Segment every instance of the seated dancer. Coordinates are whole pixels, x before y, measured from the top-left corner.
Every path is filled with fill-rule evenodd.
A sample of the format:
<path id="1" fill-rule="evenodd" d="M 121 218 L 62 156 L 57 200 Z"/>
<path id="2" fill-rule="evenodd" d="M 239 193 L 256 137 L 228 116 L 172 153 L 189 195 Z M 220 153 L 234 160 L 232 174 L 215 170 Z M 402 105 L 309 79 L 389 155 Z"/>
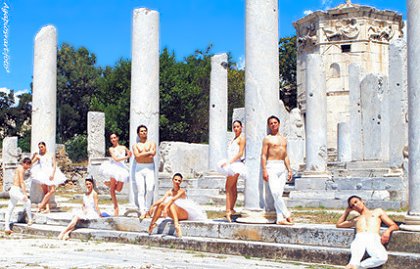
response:
<path id="1" fill-rule="evenodd" d="M 152 234 L 153 230 L 157 225 L 156 222 L 158 218 L 162 215 L 164 217 L 168 216 L 173 219 L 177 238 L 178 237 L 182 237 L 182 232 L 180 228 L 179 221 L 182 220 L 206 220 L 207 218 L 205 214 L 197 204 L 187 198 L 185 189 L 181 189 L 180 186 L 182 182 L 183 176 L 179 173 L 175 173 L 172 179 L 173 186 L 172 189 L 167 191 L 164 196 L 154 203 L 151 207 L 149 211 L 151 215 L 153 215 L 149 229 L 149 234 Z"/>
<path id="2" fill-rule="evenodd" d="M 94 179 L 90 177 L 85 179 L 86 192 L 83 197 L 83 201 L 82 210 L 75 211 L 73 218 L 67 227 L 59 234 L 58 239 L 63 240 L 68 240 L 71 232 L 75 229 L 77 224 L 80 219 L 85 220 L 96 219 L 100 217 L 100 211 L 98 205 L 98 197 L 97 193 L 94 189 Z"/>
<path id="3" fill-rule="evenodd" d="M 229 222 L 233 221 L 231 216 L 235 213 L 234 207 L 236 203 L 237 197 L 237 182 L 240 175 L 245 176 L 246 168 L 242 160 L 244 154 L 246 141 L 245 137 L 242 134 L 242 122 L 236 119 L 233 123 L 232 127 L 235 137 L 228 145 L 227 152 L 228 159 L 224 159 L 217 164 L 219 172 L 226 175 L 226 182 L 225 186 L 226 192 L 226 217 Z"/>
<path id="4" fill-rule="evenodd" d="M 38 205 L 37 212 L 49 213 L 49 201 L 51 197 L 55 192 L 57 186 L 64 183 L 66 180 L 65 176 L 57 166 L 54 154 L 50 154 L 47 150 L 45 142 L 39 142 L 38 146 L 39 150 L 39 153 L 34 153 L 32 158 L 32 162 L 33 166 L 31 170 L 31 176 L 34 181 L 40 184 L 44 192 L 44 196 L 42 200 Z"/>
<path id="5" fill-rule="evenodd" d="M 119 192 L 122 190 L 124 184 L 128 181 L 129 177 L 129 173 L 128 168 L 123 162 L 131 157 L 131 152 L 124 146 L 119 144 L 119 136 L 115 133 L 110 134 L 110 140 L 112 145 L 109 149 L 109 152 L 113 160 L 106 162 L 101 166 L 102 174 L 110 179 L 104 183 L 110 188 L 110 193 L 114 207 L 114 216 L 119 216 L 119 211 L 118 202 L 116 196 L 116 191 Z"/>
<path id="6" fill-rule="evenodd" d="M 24 182 L 24 173 L 30 168 L 32 163 L 30 158 L 24 158 L 21 164 L 16 168 L 14 177 L 13 184 L 10 189 L 9 192 L 10 199 L 8 203 L 8 207 L 5 216 L 5 234 L 9 236 L 12 232 L 10 228 L 10 219 L 16 204 L 20 201 L 24 203 L 24 208 L 27 214 L 28 218 L 28 225 L 32 225 L 33 219 L 32 221 L 31 208 L 31 202 L 28 197 L 26 190 L 26 186 Z"/>
<path id="7" fill-rule="evenodd" d="M 346 267 L 347 269 L 360 268 L 373 268 L 382 265 L 387 261 L 388 257 L 386 250 L 383 245 L 389 242 L 390 236 L 392 232 L 399 229 L 396 223 L 388 217 L 388 215 L 380 208 L 372 210 L 368 209 L 360 197 L 354 195 L 348 198 L 348 207 L 337 222 L 336 227 L 339 228 L 348 228 L 355 227 L 357 232 L 354 240 L 351 245 L 351 259 L 349 263 Z M 379 234 L 382 221 L 389 227 L 381 236 Z M 349 220 L 346 220 L 349 214 L 353 210 L 361 214 Z M 361 261 L 366 251 L 371 257 L 362 261 Z"/>

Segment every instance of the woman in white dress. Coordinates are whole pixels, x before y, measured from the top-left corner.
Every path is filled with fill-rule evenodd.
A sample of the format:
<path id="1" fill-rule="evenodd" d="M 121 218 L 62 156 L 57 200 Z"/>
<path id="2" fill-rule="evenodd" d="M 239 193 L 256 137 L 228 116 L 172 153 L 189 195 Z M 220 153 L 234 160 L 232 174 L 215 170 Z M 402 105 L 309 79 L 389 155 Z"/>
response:
<path id="1" fill-rule="evenodd" d="M 110 140 L 112 145 L 109 149 L 109 152 L 113 160 L 104 163 L 101 167 L 102 173 L 110 180 L 105 182 L 104 184 L 110 188 L 110 193 L 114 207 L 114 215 L 117 216 L 119 215 L 119 210 L 118 203 L 116 195 L 116 191 L 119 192 L 122 190 L 124 183 L 128 182 L 129 176 L 129 171 L 127 167 L 124 162 L 132 156 L 131 152 L 124 146 L 119 144 L 119 136 L 115 133 L 110 134 Z"/>
<path id="2" fill-rule="evenodd" d="M 229 222 L 233 221 L 232 220 L 232 216 L 235 212 L 234 208 L 236 203 L 237 197 L 237 182 L 240 175 L 244 177 L 246 170 L 244 163 L 242 161 L 244 154 L 246 142 L 245 138 L 242 134 L 242 122 L 236 119 L 233 123 L 232 128 L 235 135 L 234 139 L 228 144 L 227 153 L 228 158 L 219 162 L 218 164 L 219 172 L 220 172 L 226 175 L 226 183 L 225 187 L 226 191 L 226 217 Z"/>
<path id="3" fill-rule="evenodd" d="M 94 182 L 93 178 L 86 178 L 85 181 L 86 191 L 83 197 L 83 204 L 81 210 L 75 211 L 74 216 L 72 220 L 66 228 L 59 234 L 58 239 L 63 240 L 68 240 L 71 232 L 75 229 L 77 224 L 79 220 L 88 220 L 100 218 L 100 211 L 98 205 L 98 196 L 94 188 Z"/>
<path id="4" fill-rule="evenodd" d="M 183 178 L 180 173 L 175 173 L 172 179 L 173 186 L 172 189 L 167 191 L 164 196 L 154 203 L 148 212 L 153 214 L 153 215 L 149 229 L 149 234 L 152 234 L 153 230 L 157 225 L 156 222 L 158 218 L 162 216 L 167 217 L 168 216 L 173 219 L 177 238 L 178 237 L 182 237 L 182 232 L 180 228 L 179 221 L 182 220 L 192 220 L 190 221 L 206 220 L 207 218 L 206 214 L 203 211 L 196 203 L 188 199 L 186 193 L 185 189 L 180 188 Z"/>
<path id="5" fill-rule="evenodd" d="M 37 212 L 49 213 L 49 201 L 51 197 L 55 192 L 58 185 L 63 184 L 66 180 L 65 176 L 57 166 L 55 156 L 47 151 L 46 145 L 43 141 L 38 144 L 39 152 L 33 154 L 32 161 L 31 176 L 34 181 L 40 184 L 44 192 L 44 196 L 42 200 L 38 205 Z"/>

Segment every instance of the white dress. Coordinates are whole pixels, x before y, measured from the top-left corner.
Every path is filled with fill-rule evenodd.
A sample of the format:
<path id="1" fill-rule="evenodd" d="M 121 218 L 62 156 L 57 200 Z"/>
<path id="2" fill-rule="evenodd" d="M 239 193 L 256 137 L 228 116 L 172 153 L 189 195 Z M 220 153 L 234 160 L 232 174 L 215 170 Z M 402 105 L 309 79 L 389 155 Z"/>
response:
<path id="1" fill-rule="evenodd" d="M 235 157 L 239 152 L 240 148 L 238 142 L 237 144 L 237 139 L 233 139 L 228 145 L 227 152 L 228 159 L 224 159 L 218 162 L 217 166 L 218 168 L 218 172 L 219 172 L 226 175 L 227 176 L 232 176 L 236 174 L 240 174 L 244 178 L 246 174 L 246 168 L 242 160 L 238 160 L 230 164 L 228 164 L 223 167 L 221 166 L 224 164 Z"/>
<path id="2" fill-rule="evenodd" d="M 99 215 L 95 208 L 95 204 L 93 196 L 93 191 L 88 195 L 84 194 L 83 199 L 84 208 L 73 211 L 73 214 L 81 219 L 87 220 L 100 218 L 99 217 Z"/>
<path id="3" fill-rule="evenodd" d="M 118 162 L 112 159 L 112 160 L 105 162 L 101 165 L 101 171 L 103 175 L 109 179 L 114 177 L 117 181 L 124 182 L 124 183 L 128 182 L 129 176 L 129 170 L 127 166 L 125 165 L 124 160 L 118 161 Z M 125 151 L 120 151 L 116 150 L 115 149 L 114 154 L 116 158 L 121 158 L 125 156 Z"/>
<path id="4" fill-rule="evenodd" d="M 57 186 L 64 183 L 66 181 L 66 177 L 58 167 L 56 167 L 53 180 L 49 178 L 52 174 L 53 170 L 53 158 L 48 152 L 43 155 L 39 155 L 40 157 L 38 161 L 31 169 L 31 179 L 41 184 L 52 186 L 53 185 Z"/>
<path id="5" fill-rule="evenodd" d="M 178 199 L 174 201 L 174 204 L 183 209 L 188 213 L 188 220 L 193 221 L 200 221 L 207 220 L 207 216 L 206 214 L 198 204 L 191 200 L 187 198 L 178 198 Z M 165 203 L 166 202 L 170 199 L 171 199 L 171 195 L 165 199 Z"/>

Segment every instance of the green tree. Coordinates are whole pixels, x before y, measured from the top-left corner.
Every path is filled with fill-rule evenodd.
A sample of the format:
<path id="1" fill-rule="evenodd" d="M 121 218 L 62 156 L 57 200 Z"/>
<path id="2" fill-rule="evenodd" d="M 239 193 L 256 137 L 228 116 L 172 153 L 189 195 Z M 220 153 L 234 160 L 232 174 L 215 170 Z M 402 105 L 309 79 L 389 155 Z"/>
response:
<path id="1" fill-rule="evenodd" d="M 238 70 L 235 63 L 228 71 L 228 122 L 231 123 L 232 121 L 233 109 L 243 107 L 245 106 L 245 74 L 244 70 Z M 228 128 L 231 129 L 231 124 L 228 124 Z"/>
<path id="2" fill-rule="evenodd" d="M 11 136 L 16 130 L 15 113 L 15 109 L 13 108 L 15 104 L 15 97 L 14 92 L 12 89 L 9 93 L 1 92 L 0 93 L 0 134 L 2 138 L 2 139 L 7 136 Z"/>
<path id="3" fill-rule="evenodd" d="M 87 113 L 89 110 L 91 99 L 98 87 L 97 83 L 102 69 L 96 67 L 96 56 L 83 47 L 76 49 L 67 43 L 63 43 L 58 51 L 57 60 L 57 108 L 58 112 L 57 119 L 57 142 L 64 142 L 71 138 L 77 134 L 86 134 Z"/>
<path id="4" fill-rule="evenodd" d="M 297 93 L 296 70 L 297 54 L 296 39 L 296 35 L 291 37 L 286 37 L 280 38 L 279 45 L 279 66 L 280 88 L 280 95 L 282 100 L 289 111 L 297 106 Z"/>

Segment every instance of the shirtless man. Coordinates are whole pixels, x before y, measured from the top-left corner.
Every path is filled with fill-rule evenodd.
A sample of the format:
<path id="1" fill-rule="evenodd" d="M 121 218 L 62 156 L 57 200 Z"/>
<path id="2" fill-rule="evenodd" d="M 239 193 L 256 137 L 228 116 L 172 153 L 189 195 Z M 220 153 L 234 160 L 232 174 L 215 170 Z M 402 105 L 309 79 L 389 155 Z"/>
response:
<path id="1" fill-rule="evenodd" d="M 31 202 L 28 198 L 26 188 L 24 181 L 24 174 L 31 166 L 32 162 L 30 158 L 24 158 L 21 164 L 16 168 L 14 177 L 13 184 L 9 191 L 10 199 L 8 204 L 8 208 L 6 212 L 5 219 L 5 234 L 9 236 L 12 232 L 10 229 L 10 219 L 14 208 L 19 201 L 22 201 L 24 204 L 24 208 L 27 214 L 28 218 L 28 225 L 31 225 L 33 221 L 31 213 Z"/>
<path id="2" fill-rule="evenodd" d="M 263 179 L 265 182 L 265 202 L 267 206 L 269 200 L 270 190 L 273 199 L 277 217 L 276 223 L 280 225 L 292 225 L 293 223 L 290 212 L 287 208 L 285 203 L 282 197 L 286 180 L 290 181 L 292 178 L 292 170 L 290 165 L 290 161 L 287 155 L 287 139 L 279 133 L 280 121 L 276 116 L 271 116 L 266 120 L 271 133 L 264 138 L 263 143 L 261 157 L 261 162 L 263 175 Z"/>
<path id="3" fill-rule="evenodd" d="M 156 154 L 156 145 L 154 142 L 148 141 L 147 137 L 148 131 L 146 126 L 142 125 L 137 127 L 137 132 L 140 141 L 133 146 L 133 152 L 136 162 L 136 166 L 135 179 L 137 187 L 138 193 L 137 197 L 138 201 L 139 209 L 141 213 L 140 219 L 144 219 L 148 210 L 152 204 L 153 197 L 154 193 L 155 181 L 155 176 L 154 157 Z"/>
<path id="4" fill-rule="evenodd" d="M 354 195 L 348 198 L 348 207 L 337 222 L 336 227 L 339 228 L 348 228 L 355 227 L 357 233 L 355 238 L 351 245 L 351 260 L 345 269 L 366 268 L 373 268 L 384 264 L 387 260 L 388 256 L 386 250 L 383 245 L 389 242 L 390 236 L 392 232 L 399 229 L 396 223 L 390 219 L 386 213 L 380 208 L 372 210 L 368 209 L 360 197 Z M 380 228 L 382 221 L 389 227 L 381 236 L 379 234 Z M 361 214 L 349 220 L 346 220 L 349 214 L 353 210 Z M 364 255 L 366 250 L 371 257 L 361 262 Z"/>

